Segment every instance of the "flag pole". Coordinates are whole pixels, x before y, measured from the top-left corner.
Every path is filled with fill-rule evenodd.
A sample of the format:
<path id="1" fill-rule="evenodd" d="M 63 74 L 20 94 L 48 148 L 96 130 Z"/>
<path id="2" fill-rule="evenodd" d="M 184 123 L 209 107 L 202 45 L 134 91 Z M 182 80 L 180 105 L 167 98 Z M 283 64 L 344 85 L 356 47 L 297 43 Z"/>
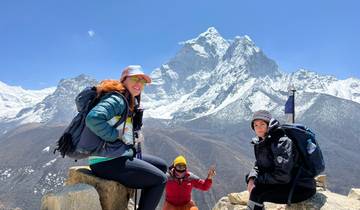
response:
<path id="1" fill-rule="evenodd" d="M 291 89 L 293 97 L 293 102 L 292 100 L 293 104 L 293 112 L 292 119 L 292 123 L 295 123 L 295 94 L 296 90 L 294 86 L 293 85 Z"/>
<path id="2" fill-rule="evenodd" d="M 291 114 L 291 116 L 288 116 L 287 121 L 293 123 L 294 125 L 295 121 L 295 94 L 296 90 L 294 85 L 292 84 L 291 83 L 288 87 L 288 98 L 285 104 L 285 114 Z"/>

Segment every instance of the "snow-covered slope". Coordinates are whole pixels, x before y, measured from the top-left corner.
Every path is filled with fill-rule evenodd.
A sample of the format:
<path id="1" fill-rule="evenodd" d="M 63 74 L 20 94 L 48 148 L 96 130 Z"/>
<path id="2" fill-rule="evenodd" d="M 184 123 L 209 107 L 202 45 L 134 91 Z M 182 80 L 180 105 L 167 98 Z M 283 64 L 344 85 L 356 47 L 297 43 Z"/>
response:
<path id="1" fill-rule="evenodd" d="M 15 86 L 10 86 L 0 81 L 0 120 L 3 120 L 15 117 L 18 112 L 22 109 L 26 108 L 31 107 L 40 102 L 47 96 L 55 91 L 55 87 L 52 87 L 39 90 L 26 90 L 21 87 Z"/>
<path id="2" fill-rule="evenodd" d="M 313 71 L 303 69 L 299 69 L 298 71 L 293 73 L 284 75 L 277 83 L 272 85 L 276 90 L 284 90 L 287 84 L 293 84 L 299 92 L 300 91 L 322 93 L 349 100 L 360 103 L 360 80 L 356 78 L 350 78 L 342 80 L 337 79 L 333 76 L 327 75 L 320 75 Z"/>
<path id="3" fill-rule="evenodd" d="M 0 122 L 0 133 L 5 133 L 12 129 L 13 129 L 20 125 L 33 122 L 51 124 L 65 124 L 69 123 L 71 119 L 75 116 L 76 112 L 74 101 L 75 96 L 83 89 L 88 86 L 96 85 L 97 81 L 85 75 L 80 75 L 74 78 L 68 79 L 62 79 L 56 88 L 52 88 L 50 93 L 45 96 L 42 100 L 36 101 L 38 103 L 30 104 L 25 104 L 28 105 L 24 107 L 19 107 L 20 110 L 13 110 L 16 112 L 15 116 L 4 119 Z"/>
<path id="4" fill-rule="evenodd" d="M 59 83 L 56 89 L 53 93 L 49 95 L 43 100 L 31 108 L 24 109 L 19 112 L 14 120 L 15 121 L 21 122 L 21 124 L 33 122 L 50 123 L 60 124 L 63 123 L 68 123 L 71 118 L 75 116 L 76 110 L 74 104 L 74 99 L 78 93 L 86 87 L 96 85 L 97 81 L 85 75 L 80 75 L 74 78 L 68 79 L 62 79 Z"/>

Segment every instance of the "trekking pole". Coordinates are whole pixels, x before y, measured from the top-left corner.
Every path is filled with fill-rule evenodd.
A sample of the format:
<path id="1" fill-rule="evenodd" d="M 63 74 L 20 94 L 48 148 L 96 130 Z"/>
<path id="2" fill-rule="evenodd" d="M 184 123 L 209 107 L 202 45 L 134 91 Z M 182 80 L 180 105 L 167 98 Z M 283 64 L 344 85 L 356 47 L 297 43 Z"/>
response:
<path id="1" fill-rule="evenodd" d="M 143 109 L 140 105 L 140 103 L 136 104 L 138 105 L 137 110 L 135 116 L 133 117 L 134 127 L 135 130 L 139 132 L 136 132 L 135 134 L 136 138 L 142 137 L 143 138 L 141 131 L 140 132 L 142 125 Z M 136 157 L 137 159 L 142 160 L 141 142 L 142 141 L 139 141 L 136 146 Z M 137 189 L 135 189 L 135 197 L 134 206 L 134 210 L 136 210 L 137 194 Z M 138 102 L 140 101 L 135 100 Z M 137 99 L 140 100 L 140 99 L 141 98 Z"/>
<path id="2" fill-rule="evenodd" d="M 136 151 L 137 150 L 136 158 L 142 160 L 142 152 L 141 147 L 141 143 L 140 141 L 137 145 Z"/>
<path id="3" fill-rule="evenodd" d="M 137 196 L 137 189 L 135 189 L 135 193 L 134 204 L 134 210 L 136 210 Z"/>
<path id="4" fill-rule="evenodd" d="M 139 142 L 137 143 L 136 152 L 136 158 L 142 160 L 142 155 L 141 146 L 141 142 Z M 134 210 L 136 210 L 137 196 L 137 189 L 135 189 L 135 193 L 134 204 Z"/>

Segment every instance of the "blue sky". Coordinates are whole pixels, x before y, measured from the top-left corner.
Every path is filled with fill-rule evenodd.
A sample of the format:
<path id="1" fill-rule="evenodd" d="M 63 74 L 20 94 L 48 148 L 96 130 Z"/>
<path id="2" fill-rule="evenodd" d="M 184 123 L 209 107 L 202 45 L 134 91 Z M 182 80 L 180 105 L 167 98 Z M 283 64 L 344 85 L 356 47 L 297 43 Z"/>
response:
<path id="1" fill-rule="evenodd" d="M 256 0 L 223 0 L 219 1 L 201 0 L 184 0 L 180 1 L 158 0 L 120 0 L 116 1 L 76 0 L 22 0 L 0 0 L 0 80 L 11 85 L 18 85 L 30 89 L 38 89 L 56 85 L 60 79 L 73 77 L 85 72 L 97 79 L 118 78 L 123 67 L 130 64 L 140 64 L 149 72 L 169 60 L 180 48 L 179 42 L 193 38 L 213 25 L 225 39 L 231 39 L 238 35 L 249 35 L 252 39 L 265 53 L 269 57 L 275 60 L 283 71 L 292 72 L 300 68 L 310 69 L 322 74 L 330 74 L 340 78 L 355 77 L 360 78 L 360 12 L 360 1 L 308 0 L 295 1 L 283 0 L 264 1 Z"/>

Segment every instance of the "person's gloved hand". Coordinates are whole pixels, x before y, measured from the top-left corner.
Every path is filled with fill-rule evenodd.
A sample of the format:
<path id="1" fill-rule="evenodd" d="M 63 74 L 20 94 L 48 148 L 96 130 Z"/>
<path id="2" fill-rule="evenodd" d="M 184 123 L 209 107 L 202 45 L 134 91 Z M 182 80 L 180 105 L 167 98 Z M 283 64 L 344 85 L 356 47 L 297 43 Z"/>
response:
<path id="1" fill-rule="evenodd" d="M 135 144 L 144 142 L 144 136 L 141 130 L 137 130 L 139 131 L 135 131 Z"/>

